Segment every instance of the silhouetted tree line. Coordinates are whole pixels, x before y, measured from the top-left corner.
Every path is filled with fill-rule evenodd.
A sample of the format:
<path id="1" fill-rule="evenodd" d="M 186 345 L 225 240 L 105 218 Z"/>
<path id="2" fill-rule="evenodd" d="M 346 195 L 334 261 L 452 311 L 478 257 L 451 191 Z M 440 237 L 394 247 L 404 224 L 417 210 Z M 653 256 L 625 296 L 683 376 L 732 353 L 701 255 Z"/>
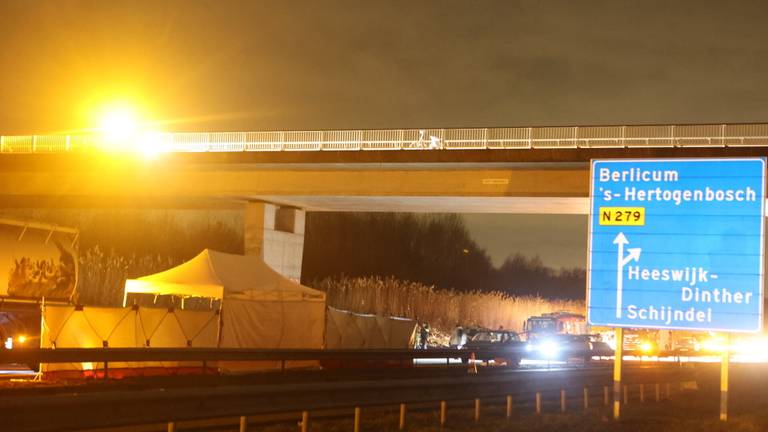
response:
<path id="1" fill-rule="evenodd" d="M 344 275 L 352 277 L 378 276 L 394 278 L 463 291 L 499 291 L 515 295 L 538 295 L 550 298 L 584 299 L 585 290 L 585 273 L 583 269 L 553 269 L 544 265 L 539 257 L 528 258 L 521 252 L 509 257 L 499 269 L 495 269 L 488 254 L 475 243 L 459 215 L 426 215 L 383 213 L 309 213 L 307 219 L 302 279 L 307 283 L 329 277 Z"/>
<path id="2" fill-rule="evenodd" d="M 539 256 L 528 257 L 519 252 L 507 258 L 500 268 L 496 270 L 496 288 L 500 291 L 518 295 L 537 295 L 548 298 L 584 299 L 586 290 L 586 273 L 584 268 L 568 268 L 554 269 L 543 264 Z"/>
<path id="3" fill-rule="evenodd" d="M 120 256 L 131 257 L 157 256 L 171 259 L 178 262 L 188 260 L 207 248 L 230 253 L 244 253 L 243 232 L 221 221 L 215 221 L 205 218 L 182 222 L 173 212 L 148 212 L 115 210 L 89 213 L 89 217 L 82 218 L 77 224 L 81 231 L 80 245 L 81 251 L 97 247 Z"/>

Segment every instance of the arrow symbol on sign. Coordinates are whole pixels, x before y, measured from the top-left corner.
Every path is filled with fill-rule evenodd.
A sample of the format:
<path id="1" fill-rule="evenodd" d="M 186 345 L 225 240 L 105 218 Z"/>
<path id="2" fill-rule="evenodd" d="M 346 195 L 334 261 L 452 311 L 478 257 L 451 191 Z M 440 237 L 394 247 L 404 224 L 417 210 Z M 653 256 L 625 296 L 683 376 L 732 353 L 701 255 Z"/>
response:
<path id="1" fill-rule="evenodd" d="M 612 242 L 618 246 L 617 263 L 617 294 L 616 317 L 621 319 L 622 303 L 623 277 L 623 269 L 625 265 L 632 261 L 639 261 L 641 252 L 641 248 L 627 248 L 628 255 L 624 257 L 624 246 L 630 243 L 623 232 L 619 232 Z"/>

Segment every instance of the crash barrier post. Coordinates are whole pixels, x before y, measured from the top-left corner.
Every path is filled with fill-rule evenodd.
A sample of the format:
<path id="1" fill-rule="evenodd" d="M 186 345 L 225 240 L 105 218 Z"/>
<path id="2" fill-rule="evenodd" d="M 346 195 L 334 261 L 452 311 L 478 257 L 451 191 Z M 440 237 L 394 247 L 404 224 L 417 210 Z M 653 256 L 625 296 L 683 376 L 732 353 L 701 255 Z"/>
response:
<path id="1" fill-rule="evenodd" d="M 446 415 L 447 405 L 445 401 L 441 401 L 440 404 L 440 424 L 441 428 L 445 426 L 446 420 Z"/>
<path id="2" fill-rule="evenodd" d="M 640 386 L 640 402 L 643 403 L 645 402 L 645 388 L 644 384 L 641 383 Z"/>
<path id="3" fill-rule="evenodd" d="M 584 387 L 583 390 L 583 405 L 585 410 L 587 410 L 589 407 L 589 391 L 587 387 Z"/>
<path id="4" fill-rule="evenodd" d="M 240 416 L 239 423 L 239 432 L 247 432 L 247 417 L 245 416 Z"/>
<path id="5" fill-rule="evenodd" d="M 302 411 L 302 418 L 300 424 L 300 431 L 303 432 L 308 432 L 309 428 L 309 412 L 307 411 Z"/>
<path id="6" fill-rule="evenodd" d="M 565 412 L 566 410 L 566 391 L 563 389 L 561 389 L 560 392 L 560 404 L 561 412 Z"/>
<path id="7" fill-rule="evenodd" d="M 478 422 L 480 418 L 481 402 L 479 398 L 476 398 L 474 402 L 474 422 Z"/>
<path id="8" fill-rule="evenodd" d="M 406 404 L 401 403 L 400 405 L 399 426 L 399 430 L 404 430 L 406 422 Z"/>
<path id="9" fill-rule="evenodd" d="M 354 423 L 353 428 L 354 432 L 360 432 L 360 419 L 361 411 L 360 407 L 355 407 L 354 410 Z"/>
<path id="10" fill-rule="evenodd" d="M 507 419 L 511 418 L 513 410 L 513 399 L 511 395 L 507 395 L 506 398 L 506 417 Z"/>
<path id="11" fill-rule="evenodd" d="M 175 422 L 168 422 L 167 425 L 167 432 L 174 432 L 176 431 L 176 427 Z"/>
<path id="12" fill-rule="evenodd" d="M 542 405 L 541 392 L 537 391 L 535 395 L 536 407 L 536 415 L 540 415 L 542 411 Z"/>
<path id="13" fill-rule="evenodd" d="M 609 395 L 608 386 L 603 386 L 603 398 L 604 406 L 608 406 L 609 404 Z"/>
<path id="14" fill-rule="evenodd" d="M 655 383 L 655 398 L 656 402 L 660 402 L 660 385 L 659 383 Z"/>

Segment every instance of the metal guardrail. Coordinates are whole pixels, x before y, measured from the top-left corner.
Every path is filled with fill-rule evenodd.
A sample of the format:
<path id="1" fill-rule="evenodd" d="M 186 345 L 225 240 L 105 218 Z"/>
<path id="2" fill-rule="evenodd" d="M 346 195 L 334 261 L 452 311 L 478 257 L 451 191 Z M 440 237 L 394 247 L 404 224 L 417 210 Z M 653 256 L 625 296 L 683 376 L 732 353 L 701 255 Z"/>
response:
<path id="1" fill-rule="evenodd" d="M 140 143 L 142 147 L 164 152 L 233 152 L 411 150 L 445 149 L 450 150 L 519 149 L 596 148 L 718 147 L 768 146 L 768 123 L 753 124 L 654 125 L 482 128 L 398 129 L 364 130 L 216 132 L 204 133 L 142 133 L 123 140 L 122 144 Z M 113 147 L 115 142 L 98 133 L 88 134 L 54 135 L 0 136 L 0 153 L 18 154 L 75 153 L 106 151 Z"/>
<path id="2" fill-rule="evenodd" d="M 0 363 L 78 363 L 183 361 L 187 362 L 222 361 L 302 361 L 306 360 L 365 361 L 397 361 L 421 359 L 469 359 L 473 354 L 477 359 L 504 358 L 512 356 L 529 357 L 523 345 L 514 348 L 474 349 L 457 349 L 449 348 L 418 350 L 412 349 L 253 349 L 231 348 L 72 348 L 19 348 L 11 350 L 0 349 Z M 662 357 L 694 357 L 708 354 L 683 351 L 666 351 L 650 354 L 625 349 L 625 356 Z M 597 353 L 590 350 L 582 353 L 572 352 L 570 356 L 576 358 L 582 358 L 586 356 L 603 357 L 611 357 L 612 353 Z"/>
<path id="3" fill-rule="evenodd" d="M 467 359 L 472 355 L 497 355 L 501 357 L 508 356 L 514 351 L 506 350 L 488 350 L 432 349 L 422 350 L 400 349 L 251 349 L 229 348 L 58 348 L 54 349 L 24 348 L 9 350 L 0 350 L 0 363 L 71 363 L 136 362 L 179 361 L 189 362 L 222 361 L 286 361 L 309 360 L 360 361 L 398 361 L 420 359 Z M 523 354 L 521 347 L 515 354 Z"/>

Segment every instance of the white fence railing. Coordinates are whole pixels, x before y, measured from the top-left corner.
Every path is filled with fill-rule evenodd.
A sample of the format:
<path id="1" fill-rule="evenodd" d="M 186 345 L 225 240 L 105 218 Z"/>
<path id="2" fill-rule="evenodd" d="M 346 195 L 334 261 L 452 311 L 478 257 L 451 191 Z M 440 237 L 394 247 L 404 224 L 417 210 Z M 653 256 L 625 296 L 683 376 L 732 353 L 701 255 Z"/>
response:
<path id="1" fill-rule="evenodd" d="M 768 124 L 715 124 L 707 125 L 598 126 L 436 129 L 394 129 L 370 130 L 302 131 L 222 132 L 198 133 L 155 133 L 137 136 L 132 139 L 169 152 L 228 152 L 409 150 L 437 149 L 456 150 L 493 149 L 599 148 L 768 146 Z M 82 134 L 78 135 L 52 135 L 0 136 L 0 153 L 50 153 L 99 151 L 109 149 L 110 143 L 100 134 Z"/>

